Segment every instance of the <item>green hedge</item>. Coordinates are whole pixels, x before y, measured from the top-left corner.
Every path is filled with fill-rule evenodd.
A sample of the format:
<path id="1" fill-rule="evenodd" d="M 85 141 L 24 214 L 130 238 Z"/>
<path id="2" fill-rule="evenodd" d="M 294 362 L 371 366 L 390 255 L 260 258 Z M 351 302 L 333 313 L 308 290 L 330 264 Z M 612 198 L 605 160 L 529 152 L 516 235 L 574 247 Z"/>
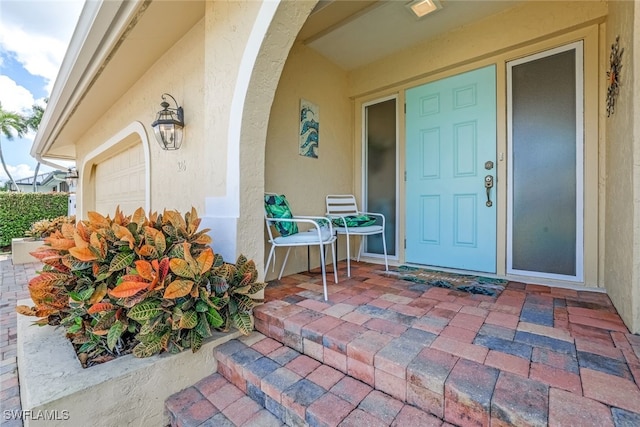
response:
<path id="1" fill-rule="evenodd" d="M 25 231 L 29 229 L 32 223 L 44 219 L 52 219 L 59 216 L 67 215 L 68 209 L 68 193 L 26 193 L 0 192 L 0 247 L 9 246 L 13 238 L 24 237 Z"/>

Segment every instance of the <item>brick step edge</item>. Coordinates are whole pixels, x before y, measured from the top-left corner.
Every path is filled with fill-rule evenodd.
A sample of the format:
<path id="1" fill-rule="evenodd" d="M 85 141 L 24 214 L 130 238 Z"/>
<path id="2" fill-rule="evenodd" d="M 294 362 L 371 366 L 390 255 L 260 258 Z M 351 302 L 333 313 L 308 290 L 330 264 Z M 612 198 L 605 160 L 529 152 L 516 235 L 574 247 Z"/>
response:
<path id="1" fill-rule="evenodd" d="M 218 360 L 218 373 L 225 377 L 237 390 L 231 397 L 237 399 L 240 394 L 248 396 L 261 407 L 265 408 L 282 422 L 291 426 L 319 426 L 324 425 L 345 426 L 404 426 L 409 425 L 442 426 L 442 420 L 412 405 L 403 402 L 329 366 L 282 344 L 258 332 L 254 332 L 248 340 L 231 340 L 216 348 L 213 355 Z"/>
<path id="2" fill-rule="evenodd" d="M 400 401 L 454 425 L 514 425 L 547 425 L 549 412 L 549 385 L 505 371 L 431 347 L 437 336 L 430 332 L 411 326 L 411 322 L 402 322 L 403 316 L 399 314 L 396 322 L 374 316 L 363 325 L 351 322 L 349 315 L 339 318 L 296 304 L 275 299 L 254 309 L 256 329 L 273 341 L 293 349 Z"/>
<path id="3" fill-rule="evenodd" d="M 285 425 L 271 413 L 243 393 L 219 373 L 215 373 L 205 378 L 194 385 L 170 396 L 165 403 L 165 416 L 171 427 L 194 427 L 198 426 L 205 427 L 281 427 Z"/>

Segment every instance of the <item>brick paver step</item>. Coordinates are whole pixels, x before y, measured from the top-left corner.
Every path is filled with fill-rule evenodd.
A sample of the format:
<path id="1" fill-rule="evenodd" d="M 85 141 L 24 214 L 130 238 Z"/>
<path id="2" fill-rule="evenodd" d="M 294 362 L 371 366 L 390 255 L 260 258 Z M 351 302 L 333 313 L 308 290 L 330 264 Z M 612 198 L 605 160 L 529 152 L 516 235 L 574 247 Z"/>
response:
<path id="1" fill-rule="evenodd" d="M 513 283 L 497 298 L 464 294 L 446 289 L 425 286 L 411 291 L 389 286 L 382 291 L 380 286 L 365 281 L 353 284 L 353 289 L 336 290 L 326 302 L 316 301 L 323 297 L 308 290 L 309 284 L 299 286 L 285 285 L 292 294 L 265 303 L 255 309 L 255 328 L 269 338 L 259 347 L 268 349 L 281 343 L 318 362 L 409 405 L 454 425 L 547 425 L 553 419 L 563 419 L 568 415 L 555 403 L 560 399 L 570 399 L 558 390 L 574 393 L 570 401 L 580 405 L 581 416 L 598 421 L 598 425 L 617 424 L 630 417 L 640 417 L 640 365 L 633 335 L 621 332 L 621 322 L 604 294 L 552 294 L 551 288 Z M 578 322 L 572 322 L 572 316 L 581 316 Z M 600 312 L 606 324 L 597 318 Z"/>
<path id="2" fill-rule="evenodd" d="M 215 373 L 192 386 L 169 397 L 165 403 L 165 410 L 169 417 L 171 426 L 192 427 L 200 426 L 217 427 L 250 426 L 278 427 L 285 425 L 270 412 L 261 406 L 232 384 L 219 373 Z"/>
<path id="3" fill-rule="evenodd" d="M 487 347 L 471 344 L 466 344 L 411 326 L 417 318 L 371 307 L 367 305 L 358 307 L 361 313 L 366 313 L 371 317 L 362 326 L 306 308 L 294 310 L 281 301 L 273 301 L 257 308 L 255 312 L 257 329 L 267 336 L 265 344 L 257 344 L 259 348 L 271 346 L 279 341 L 286 343 L 295 342 L 303 356 L 334 369 L 340 375 L 344 375 L 368 387 L 392 398 L 400 404 L 410 406 L 436 419 L 459 425 L 474 423 L 481 425 L 490 425 L 492 397 L 500 370 L 481 364 L 488 351 Z M 515 407 L 510 410 L 524 420 L 533 417 L 546 417 L 546 407 L 542 414 L 532 412 L 530 407 Z M 215 354 L 226 364 L 229 358 L 223 351 Z M 240 365 L 246 349 L 234 355 Z"/>
<path id="4" fill-rule="evenodd" d="M 276 342 L 256 331 L 249 339 L 229 341 L 214 350 L 214 355 L 218 362 L 218 372 L 170 397 L 165 404 L 172 426 L 337 426 L 442 426 L 442 420 L 422 410 L 403 402 L 329 366 Z"/>

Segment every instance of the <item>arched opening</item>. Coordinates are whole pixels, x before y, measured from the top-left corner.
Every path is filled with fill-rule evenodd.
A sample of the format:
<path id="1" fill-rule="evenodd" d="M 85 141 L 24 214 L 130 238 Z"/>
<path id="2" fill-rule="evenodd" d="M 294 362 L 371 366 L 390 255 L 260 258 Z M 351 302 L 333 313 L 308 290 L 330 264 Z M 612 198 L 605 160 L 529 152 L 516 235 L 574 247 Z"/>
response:
<path id="1" fill-rule="evenodd" d="M 275 4 L 270 2 L 264 3 L 256 20 L 258 28 L 261 22 L 265 26 L 263 36 L 257 40 L 260 44 L 259 49 L 254 51 L 255 61 L 247 87 L 242 110 L 242 121 L 236 124 L 239 129 L 230 129 L 231 135 L 239 131 L 239 182 L 237 191 L 239 195 L 239 210 L 240 214 L 237 226 L 237 242 L 239 250 L 257 263 L 260 272 L 264 261 L 264 247 L 263 194 L 265 190 L 265 144 L 272 105 L 284 65 L 289 55 L 289 49 L 293 44 L 298 33 L 314 6 L 315 2 L 287 2 Z"/>
<path id="2" fill-rule="evenodd" d="M 142 207 L 148 212 L 150 208 L 150 156 L 148 138 L 143 125 L 138 122 L 134 122 L 92 151 L 84 159 L 80 169 L 78 191 L 81 195 L 77 209 L 80 217 L 86 217 L 87 211 L 96 211 L 106 215 L 113 215 L 117 205 L 126 214 L 132 213 L 137 207 Z"/>
<path id="3" fill-rule="evenodd" d="M 322 31 L 307 35 L 308 24 L 318 16 L 311 11 L 316 5 L 303 2 L 283 2 L 272 7 L 270 23 L 257 52 L 243 103 L 240 133 L 238 174 L 239 216 L 237 231 L 238 247 L 258 260 L 264 260 L 262 192 L 266 191 L 284 193 L 290 201 L 295 214 L 314 215 L 324 214 L 324 195 L 348 193 L 357 194 L 360 204 L 366 199 L 368 156 L 362 107 L 378 100 L 397 95 L 397 151 L 393 153 L 396 166 L 396 199 L 391 202 L 389 210 L 396 210 L 398 220 L 397 235 L 397 261 L 402 264 L 407 258 L 401 239 L 417 231 L 407 229 L 407 195 L 402 172 L 407 171 L 405 114 L 402 107 L 409 89 L 491 65 L 497 66 L 498 128 L 496 158 L 506 151 L 504 104 L 506 81 L 503 65 L 512 58 L 564 44 L 577 38 L 584 39 L 588 48 L 590 77 L 597 77 L 598 36 L 593 21 L 604 16 L 606 10 L 595 6 L 589 10 L 590 20 L 577 17 L 564 10 L 565 4 L 555 5 L 557 16 L 564 17 L 547 29 L 527 26 L 534 16 L 547 12 L 536 3 L 503 2 L 498 11 L 478 2 L 477 8 L 486 7 L 464 26 L 444 28 L 440 34 L 423 34 L 410 40 L 402 40 L 392 32 L 401 33 L 400 28 L 392 26 L 389 13 L 397 11 L 399 19 L 405 19 L 407 11 L 395 2 L 384 2 Z M 298 141 L 300 105 L 303 99 L 319 106 L 320 138 L 317 158 L 300 157 Z M 498 214 L 497 248 L 495 252 L 498 261 L 497 274 L 505 275 L 506 180 L 501 179 L 495 191 L 499 200 L 494 206 Z M 372 41 L 378 34 L 367 33 L 365 44 L 360 29 L 368 18 L 379 24 L 377 31 L 395 42 L 378 46 Z M 597 131 L 587 135 L 589 163 L 597 165 Z M 286 275 L 307 269 L 306 251 L 287 265 Z M 354 49 L 358 36 L 362 46 L 385 52 L 377 58 Z M 591 227 L 598 226 L 597 205 L 587 210 Z M 496 174 L 506 176 L 505 160 L 495 160 Z M 591 97 L 587 104 L 590 117 L 597 121 L 597 108 Z M 584 273 L 592 287 L 597 281 L 596 267 Z M 589 188 L 591 201 L 597 199 L 597 184 Z M 591 241 L 586 249 L 596 254 L 597 242 Z M 318 258 L 311 252 L 311 267 L 317 266 Z M 590 78 L 590 88 L 597 86 L 597 79 Z M 467 40 L 478 40 L 471 50 Z M 485 168 L 484 163 L 477 166 L 479 171 Z M 420 24 L 413 21 L 406 27 Z M 517 38 L 503 36 L 513 33 Z"/>

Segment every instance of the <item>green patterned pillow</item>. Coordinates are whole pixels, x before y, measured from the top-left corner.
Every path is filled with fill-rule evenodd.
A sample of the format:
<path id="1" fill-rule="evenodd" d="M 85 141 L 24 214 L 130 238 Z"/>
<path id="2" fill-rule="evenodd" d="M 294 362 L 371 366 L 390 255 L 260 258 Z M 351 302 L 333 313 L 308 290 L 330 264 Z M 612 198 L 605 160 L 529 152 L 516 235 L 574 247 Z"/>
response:
<path id="1" fill-rule="evenodd" d="M 335 226 L 340 227 L 344 227 L 344 223 L 341 218 L 343 218 L 346 222 L 347 227 L 359 227 L 370 226 L 376 223 L 376 219 L 365 215 L 352 215 L 339 218 L 333 218 L 332 221 Z"/>
<path id="2" fill-rule="evenodd" d="M 284 195 L 265 195 L 265 207 L 268 217 L 273 218 L 294 218 L 286 198 Z M 276 229 L 283 237 L 298 233 L 298 225 L 294 222 L 286 222 L 273 222 Z"/>

